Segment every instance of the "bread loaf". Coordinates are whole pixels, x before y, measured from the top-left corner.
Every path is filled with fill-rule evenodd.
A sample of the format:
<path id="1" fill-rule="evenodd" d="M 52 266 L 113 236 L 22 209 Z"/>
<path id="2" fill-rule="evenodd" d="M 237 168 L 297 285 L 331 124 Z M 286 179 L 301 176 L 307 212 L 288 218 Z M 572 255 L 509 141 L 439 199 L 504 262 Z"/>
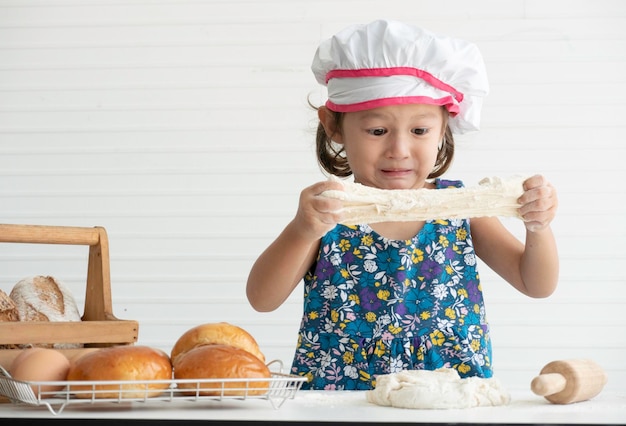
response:
<path id="1" fill-rule="evenodd" d="M 49 276 L 32 276 L 19 281 L 12 289 L 10 296 L 16 306 L 20 321 L 82 321 L 75 301 L 69 289 L 53 277 Z M 51 347 L 57 349 L 69 349 L 83 346 L 79 344 L 56 343 L 47 345 L 24 345 L 31 346 Z"/>
<path id="2" fill-rule="evenodd" d="M 172 368 L 169 356 L 163 351 L 145 346 L 116 346 L 102 349 L 84 354 L 71 362 L 67 378 L 68 381 L 168 381 L 172 379 Z M 75 396 L 79 398 L 92 398 L 92 389 L 95 398 L 107 398 L 124 399 L 154 397 L 163 393 L 169 386 L 169 382 L 155 383 L 145 383 L 82 385 L 71 385 L 70 392 L 75 392 Z"/>
<path id="3" fill-rule="evenodd" d="M 53 277 L 49 276 L 33 276 L 22 280 L 17 283 L 12 290 L 10 296 L 16 305 L 18 310 L 20 321 L 79 321 L 81 320 L 76 303 L 70 291 L 61 283 Z"/>
<path id="4" fill-rule="evenodd" d="M 4 291 L 0 290 L 0 322 L 5 322 L 18 321 L 19 317 L 16 305 L 10 297 Z"/>
<path id="5" fill-rule="evenodd" d="M 253 336 L 242 328 L 226 322 L 220 322 L 218 323 L 209 323 L 200 325 L 188 330 L 177 340 L 170 354 L 173 363 L 175 364 L 177 357 L 199 346 L 203 345 L 220 344 L 233 346 L 244 350 L 254 355 L 264 364 L 265 358 Z"/>
<path id="6" fill-rule="evenodd" d="M 0 290 L 0 322 L 12 322 L 19 321 L 19 317 L 16 305 L 10 297 L 4 291 Z M 13 349 L 18 348 L 18 346 L 10 343 L 0 344 L 0 349 Z M 8 341 L 5 338 L 9 336 L 2 336 L 4 341 Z"/>
<path id="7" fill-rule="evenodd" d="M 265 394 L 269 387 L 269 381 L 258 379 L 265 379 L 270 378 L 271 374 L 267 366 L 256 356 L 242 349 L 228 345 L 211 344 L 196 347 L 180 355 L 174 364 L 174 379 L 228 379 L 223 381 L 218 380 L 210 383 L 179 383 L 178 388 L 191 390 L 185 394 L 191 395 L 212 396 L 248 396 Z M 239 378 L 247 380 L 235 381 L 229 380 Z"/>

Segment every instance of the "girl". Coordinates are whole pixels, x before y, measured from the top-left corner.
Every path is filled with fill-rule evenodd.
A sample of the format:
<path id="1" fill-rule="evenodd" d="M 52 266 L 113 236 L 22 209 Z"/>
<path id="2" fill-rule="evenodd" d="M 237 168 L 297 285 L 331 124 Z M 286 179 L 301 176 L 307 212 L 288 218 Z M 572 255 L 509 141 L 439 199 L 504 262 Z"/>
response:
<path id="1" fill-rule="evenodd" d="M 494 216 L 468 220 L 445 219 L 407 222 L 391 222 L 342 226 L 341 201 L 319 196 L 324 190 L 343 188 L 340 182 L 328 180 L 302 190 L 296 215 L 274 242 L 259 257 L 248 276 L 247 297 L 257 311 L 272 311 L 281 305 L 304 277 L 304 310 L 291 372 L 310 378 L 303 388 L 349 390 L 374 388 L 376 375 L 411 369 L 455 368 L 461 376 L 492 377 L 491 346 L 476 261 L 476 255 L 520 292 L 532 297 L 548 297 L 555 289 L 558 278 L 557 248 L 550 228 L 557 206 L 556 191 L 540 174 L 525 180 L 519 210 L 526 227 L 525 243 L 520 242 Z M 481 101 L 488 91 L 483 59 L 474 45 L 397 22 L 379 21 L 347 28 L 319 46 L 312 67 L 318 81 L 328 87 L 328 102 L 318 109 L 318 161 L 327 173 L 342 177 L 353 175 L 355 182 L 382 189 L 437 189 L 462 186 L 462 182 L 440 179 L 452 161 L 454 150 L 453 134 L 478 129 Z"/>

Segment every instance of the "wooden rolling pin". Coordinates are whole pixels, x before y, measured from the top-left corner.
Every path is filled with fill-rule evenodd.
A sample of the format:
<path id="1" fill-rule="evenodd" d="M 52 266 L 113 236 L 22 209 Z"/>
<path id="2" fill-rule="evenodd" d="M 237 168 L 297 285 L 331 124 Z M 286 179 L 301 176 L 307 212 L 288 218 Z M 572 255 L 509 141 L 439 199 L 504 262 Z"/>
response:
<path id="1" fill-rule="evenodd" d="M 574 359 L 572 360 L 561 360 L 551 362 L 544 366 L 539 375 L 532 380 L 531 385 L 531 389 L 536 395 L 543 396 L 550 402 L 556 404 L 568 404 L 588 400 L 599 394 L 607 382 L 607 376 L 603 369 L 596 363 L 589 359 Z"/>

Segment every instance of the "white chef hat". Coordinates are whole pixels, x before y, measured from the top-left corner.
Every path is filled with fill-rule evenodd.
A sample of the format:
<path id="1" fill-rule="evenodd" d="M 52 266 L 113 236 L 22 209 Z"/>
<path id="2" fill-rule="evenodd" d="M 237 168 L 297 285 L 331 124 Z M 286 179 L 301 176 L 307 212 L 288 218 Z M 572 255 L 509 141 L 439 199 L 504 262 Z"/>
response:
<path id="1" fill-rule="evenodd" d="M 312 65 L 312 70 L 318 82 L 328 87 L 328 99 L 326 106 L 335 112 L 352 112 L 384 106 L 411 103 L 421 103 L 445 106 L 451 116 L 449 124 L 453 132 L 458 133 L 479 129 L 482 98 L 487 95 L 489 89 L 484 62 L 478 48 L 473 44 L 463 40 L 438 35 L 418 27 L 395 21 L 378 20 L 365 25 L 352 25 L 321 43 L 316 52 Z"/>

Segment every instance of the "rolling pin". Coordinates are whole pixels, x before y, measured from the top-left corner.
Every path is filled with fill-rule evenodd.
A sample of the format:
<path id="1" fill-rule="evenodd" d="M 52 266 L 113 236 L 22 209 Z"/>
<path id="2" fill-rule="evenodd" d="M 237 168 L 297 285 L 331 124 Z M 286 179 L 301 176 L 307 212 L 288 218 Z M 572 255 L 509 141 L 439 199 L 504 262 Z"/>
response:
<path id="1" fill-rule="evenodd" d="M 531 385 L 531 389 L 536 395 L 543 396 L 552 403 L 557 404 L 568 404 L 588 400 L 599 394 L 607 382 L 607 376 L 603 369 L 591 359 L 573 359 L 571 360 L 562 360 L 550 362 L 544 366 L 539 375 L 532 380 Z"/>

